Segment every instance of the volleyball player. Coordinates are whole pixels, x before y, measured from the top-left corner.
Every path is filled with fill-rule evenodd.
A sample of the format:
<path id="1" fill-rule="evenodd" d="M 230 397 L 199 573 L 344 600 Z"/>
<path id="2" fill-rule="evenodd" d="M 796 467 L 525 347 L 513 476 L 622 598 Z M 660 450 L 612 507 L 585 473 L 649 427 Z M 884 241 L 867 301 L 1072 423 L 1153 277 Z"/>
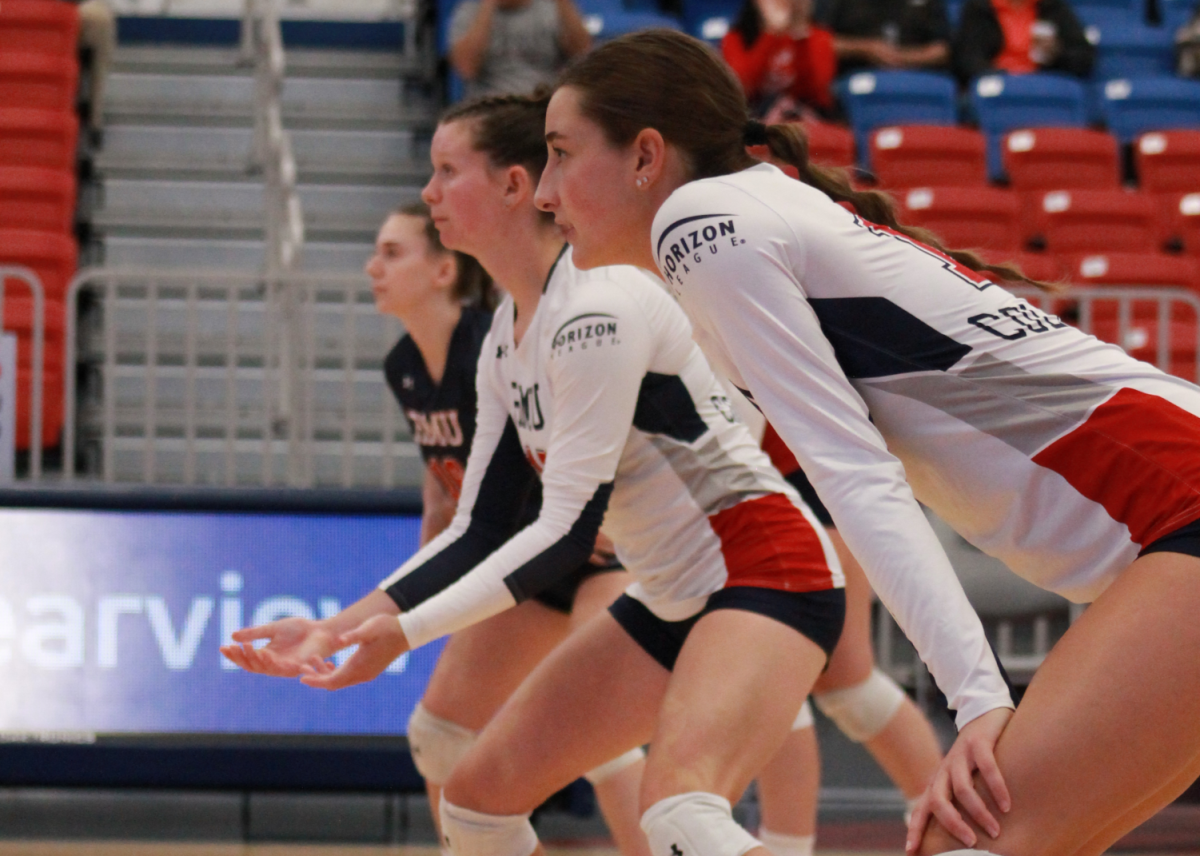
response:
<path id="1" fill-rule="evenodd" d="M 378 311 L 397 317 L 408 331 L 384 359 L 385 376 L 412 429 L 426 466 L 422 492 L 421 545 L 448 527 L 454 513 L 475 428 L 476 408 L 475 376 L 481 347 L 492 320 L 490 278 L 474 258 L 444 248 L 425 203 L 412 203 L 392 213 L 380 227 L 373 255 L 366 265 Z M 607 552 L 601 550 L 552 587 L 514 609 L 456 633 L 450 639 L 408 724 L 407 733 L 415 765 L 425 780 L 436 824 L 441 788 L 457 760 L 466 752 L 484 725 L 538 662 L 576 626 L 610 604 L 631 581 Z M 618 848 L 627 856 L 646 854 L 645 838 L 638 827 L 637 795 L 640 783 L 642 750 L 637 748 L 587 775 Z M 539 494 L 532 497 L 518 525 L 536 520 Z"/>
<path id="2" fill-rule="evenodd" d="M 433 143 L 434 175 L 424 194 L 445 245 L 474 254 L 508 294 L 481 351 L 477 430 L 454 523 L 368 596 L 339 615 L 294 634 L 281 623 L 240 632 L 238 642 L 270 638 L 267 648 L 227 648 L 247 669 L 278 672 L 304 664 L 306 683 L 333 689 L 373 678 L 404 650 L 497 613 L 527 598 L 587 555 L 602 518 L 622 560 L 639 581 L 609 609 L 565 639 L 514 693 L 455 767 L 442 794 L 442 829 L 456 855 L 526 856 L 540 848 L 528 823 L 528 810 L 583 771 L 648 741 L 651 745 L 642 784 L 643 825 L 653 850 L 701 851 L 715 843 L 742 854 L 760 845 L 731 819 L 730 805 L 779 746 L 840 633 L 843 605 L 840 568 L 828 537 L 730 412 L 723 391 L 695 346 L 683 314 L 655 280 L 630 267 L 579 273 L 552 222 L 533 207 L 534 187 L 546 155 L 540 138 L 545 103 L 516 97 L 484 101 L 439 126 Z M 955 609 L 939 611 L 940 632 L 976 642 L 957 647 L 945 676 L 951 693 L 973 692 L 976 705 L 1010 704 L 976 618 L 962 596 Z M 538 520 L 505 542 L 507 527 L 524 489 L 540 477 L 544 497 Z M 340 668 L 323 659 L 349 643 L 360 647 Z"/>
<path id="3" fill-rule="evenodd" d="M 960 587 L 912 494 L 927 504 L 966 538 L 1034 583 L 1091 606 L 1049 653 L 1016 713 L 992 700 L 964 705 L 949 692 L 961 731 L 910 824 L 909 848 L 938 853 L 988 836 L 987 849 L 1008 856 L 1098 853 L 1178 795 L 1200 772 L 1200 541 L 1200 390 L 1062 323 L 996 286 L 994 280 L 1027 281 L 1013 268 L 986 265 L 969 253 L 943 251 L 933 236 L 899 225 L 887 197 L 853 191 L 843 178 L 810 164 L 802 131 L 748 121 L 744 96 L 730 74 L 703 44 L 674 32 L 650 31 L 609 41 L 564 73 L 547 114 L 550 159 L 536 198 L 567 230 L 580 268 L 627 263 L 659 271 L 693 322 L 694 333 L 715 366 L 751 396 L 796 455 L 877 590 L 945 689 L 945 663 L 955 634 L 930 635 L 939 596 Z M 766 144 L 774 158 L 795 166 L 804 184 L 748 157 L 744 146 Z"/>

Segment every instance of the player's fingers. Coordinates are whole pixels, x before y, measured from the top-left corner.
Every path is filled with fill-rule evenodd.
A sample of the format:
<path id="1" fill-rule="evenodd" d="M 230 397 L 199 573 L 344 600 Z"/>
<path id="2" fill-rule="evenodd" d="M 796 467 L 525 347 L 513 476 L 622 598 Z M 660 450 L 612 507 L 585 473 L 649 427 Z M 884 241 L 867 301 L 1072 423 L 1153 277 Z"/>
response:
<path id="1" fill-rule="evenodd" d="M 271 622 L 266 624 L 254 627 L 244 628 L 234 631 L 231 635 L 234 640 L 240 642 L 249 642 L 260 639 L 268 639 L 274 636 L 278 630 L 278 622 Z"/>
<path id="2" fill-rule="evenodd" d="M 227 645 L 219 647 L 221 652 L 225 657 L 243 670 L 252 671 L 242 652 L 241 646 L 237 645 Z"/>
<path id="3" fill-rule="evenodd" d="M 955 769 L 951 777 L 955 799 L 971 819 L 982 828 L 993 839 L 999 835 L 1000 830 L 998 821 L 994 818 L 975 788 L 971 768 L 964 764 Z"/>
<path id="4" fill-rule="evenodd" d="M 260 663 L 263 670 L 273 675 L 283 677 L 295 677 L 298 673 L 299 665 L 294 660 L 282 658 L 267 648 L 259 649 L 251 648 L 248 656 L 252 656 Z"/>
<path id="5" fill-rule="evenodd" d="M 1011 809 L 1011 797 L 994 756 L 990 749 L 981 750 L 975 753 L 978 770 L 989 792 L 1000 811 L 1006 813 Z"/>
<path id="6" fill-rule="evenodd" d="M 915 853 L 919 846 L 924 834 L 930 815 L 927 796 L 923 796 L 913 808 L 909 820 L 906 833 L 906 853 Z"/>
<path id="7" fill-rule="evenodd" d="M 977 841 L 977 837 L 971 827 L 966 823 L 950 801 L 942 799 L 935 799 L 931 805 L 933 815 L 947 832 L 963 843 L 968 848 L 974 847 Z"/>
<path id="8" fill-rule="evenodd" d="M 301 682 L 310 687 L 332 690 L 340 689 L 354 684 L 361 681 L 353 679 L 353 671 L 350 667 L 350 661 L 326 674 L 319 673 L 307 667 L 300 677 Z"/>

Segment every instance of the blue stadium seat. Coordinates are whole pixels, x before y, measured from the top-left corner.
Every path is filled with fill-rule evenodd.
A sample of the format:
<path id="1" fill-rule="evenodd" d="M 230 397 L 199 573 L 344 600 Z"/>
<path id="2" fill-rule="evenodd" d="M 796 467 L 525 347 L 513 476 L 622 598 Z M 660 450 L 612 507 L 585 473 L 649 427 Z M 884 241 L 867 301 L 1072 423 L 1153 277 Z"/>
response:
<path id="1" fill-rule="evenodd" d="M 629 10 L 615 10 L 587 16 L 584 21 L 595 40 L 603 41 L 640 30 L 654 28 L 682 29 L 679 19 L 654 12 Z"/>
<path id="2" fill-rule="evenodd" d="M 1189 21 L 1196 7 L 1195 0 L 1158 0 L 1163 28 L 1172 33 L 1181 26 Z"/>
<path id="3" fill-rule="evenodd" d="M 1087 21 L 1092 14 L 1109 10 L 1115 10 L 1125 12 L 1136 17 L 1140 20 L 1144 20 L 1145 0 L 1072 0 L 1069 4 L 1076 15 L 1082 20 Z"/>
<path id="4" fill-rule="evenodd" d="M 738 0 L 684 0 L 682 10 L 684 28 L 689 34 L 718 46 L 739 11 L 740 5 Z"/>
<path id="5" fill-rule="evenodd" d="M 935 73 L 902 71 L 857 72 L 837 82 L 835 89 L 854 131 L 860 158 L 869 153 L 869 133 L 880 126 L 917 124 L 928 125 L 955 125 L 957 119 L 955 83 L 951 77 Z"/>
<path id="6" fill-rule="evenodd" d="M 1113 79 L 1100 86 L 1100 107 L 1108 127 L 1122 143 L 1132 142 L 1135 137 L 1147 131 L 1200 128 L 1200 82 L 1170 77 Z"/>
<path id="7" fill-rule="evenodd" d="M 1107 80 L 1116 78 L 1167 75 L 1173 74 L 1175 64 L 1173 41 L 1173 32 L 1162 27 L 1152 27 L 1127 22 L 1121 23 L 1114 21 L 1110 23 L 1088 26 L 1088 37 L 1096 47 L 1096 60 L 1093 77 L 1098 80 Z"/>
<path id="8" fill-rule="evenodd" d="M 1025 75 L 988 75 L 977 78 L 970 87 L 970 104 L 981 130 L 987 136 L 989 176 L 994 179 L 1003 179 L 1002 139 L 1007 132 L 1018 129 L 1044 127 L 1084 127 L 1087 123 L 1086 88 L 1075 78 L 1054 74 L 1029 74 Z"/>
<path id="9" fill-rule="evenodd" d="M 961 17 L 962 9 L 965 4 L 965 0 L 946 0 L 945 6 L 948 19 L 952 30 L 957 30 Z"/>

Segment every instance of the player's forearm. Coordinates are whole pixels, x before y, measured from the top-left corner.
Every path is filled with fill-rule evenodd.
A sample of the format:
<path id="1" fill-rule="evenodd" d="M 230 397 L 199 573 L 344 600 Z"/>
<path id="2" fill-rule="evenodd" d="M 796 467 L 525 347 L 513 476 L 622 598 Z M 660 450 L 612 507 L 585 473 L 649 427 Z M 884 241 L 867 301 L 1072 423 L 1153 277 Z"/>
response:
<path id="1" fill-rule="evenodd" d="M 912 67 L 923 67 L 944 65 L 949 59 L 949 48 L 946 41 L 937 41 L 918 47 L 901 49 L 901 56 L 905 65 Z"/>
<path id="2" fill-rule="evenodd" d="M 321 621 L 322 625 L 334 635 L 340 635 L 357 627 L 369 618 L 382 614 L 398 615 L 400 610 L 392 598 L 384 591 L 376 589 L 372 591 L 358 601 L 331 617 Z"/>
<path id="3" fill-rule="evenodd" d="M 490 41 L 495 5 L 494 0 L 485 0 L 481 4 L 478 12 L 471 25 L 461 37 L 451 45 L 450 60 L 456 71 L 465 79 L 472 80 L 478 75 L 486 56 Z"/>
<path id="4" fill-rule="evenodd" d="M 576 57 L 586 52 L 591 45 L 591 36 L 587 31 L 580 13 L 572 0 L 557 0 L 557 6 L 560 20 L 559 43 L 564 53 L 569 57 Z"/>

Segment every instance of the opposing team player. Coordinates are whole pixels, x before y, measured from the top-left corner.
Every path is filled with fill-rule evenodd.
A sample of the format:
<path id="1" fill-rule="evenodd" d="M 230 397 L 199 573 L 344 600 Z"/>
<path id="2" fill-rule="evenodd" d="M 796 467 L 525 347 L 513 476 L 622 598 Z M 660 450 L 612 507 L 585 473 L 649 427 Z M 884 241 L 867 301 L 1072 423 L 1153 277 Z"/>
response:
<path id="1" fill-rule="evenodd" d="M 373 255 L 366 266 L 379 311 L 397 317 L 408 331 L 385 358 L 385 377 L 411 426 L 426 465 L 422 494 L 421 545 L 448 527 L 454 513 L 475 428 L 476 408 L 475 376 L 481 347 L 492 319 L 490 278 L 474 258 L 443 248 L 426 205 L 415 202 L 391 214 L 380 228 Z M 423 696 L 409 720 L 407 732 L 415 764 L 425 780 L 436 822 L 441 788 L 456 763 L 497 710 L 538 662 L 576 626 L 610 604 L 631 581 L 602 550 L 554 585 L 518 607 L 454 634 L 440 657 Z M 643 752 L 639 748 L 587 774 L 614 839 L 625 856 L 645 854 L 645 838 L 638 827 L 637 801 Z M 532 497 L 518 526 L 536 518 L 539 495 Z"/>
<path id="2" fill-rule="evenodd" d="M 1049 654 L 1015 714 L 995 696 L 947 696 L 958 711 L 959 736 L 914 815 L 908 845 L 933 853 L 991 836 L 987 849 L 1014 856 L 1097 853 L 1179 794 L 1200 771 L 1200 523 L 1200 390 L 1081 333 L 994 285 L 989 277 L 1021 281 L 1015 269 L 986 266 L 970 254 L 940 250 L 932 236 L 899 226 L 886 197 L 853 191 L 843 179 L 810 164 L 800 130 L 751 122 L 737 82 L 702 43 L 676 33 L 654 30 L 610 41 L 565 72 L 546 117 L 551 156 L 538 191 L 539 204 L 565 226 L 581 268 L 624 263 L 658 269 L 691 318 L 697 338 L 715 366 L 750 394 L 799 460 L 873 584 L 945 689 L 956 633 L 936 619 L 938 598 L 958 585 L 913 493 L 973 543 L 1036 584 L 1092 605 Z M 804 184 L 748 157 L 744 146 L 766 144 L 774 158 L 796 166 Z M 941 824 L 924 830 L 931 812 Z"/>
<path id="3" fill-rule="evenodd" d="M 566 639 L 516 691 L 453 770 L 442 796 L 442 827 L 455 853 L 525 856 L 539 848 L 527 819 L 529 809 L 581 772 L 648 740 L 652 744 L 642 784 L 643 824 L 653 849 L 703 850 L 715 841 L 744 854 L 759 844 L 731 820 L 730 805 L 781 743 L 841 631 L 843 605 L 840 568 L 825 533 L 729 410 L 723 391 L 692 340 L 685 317 L 654 279 L 630 267 L 579 273 L 553 224 L 532 206 L 540 164 L 479 144 L 521 126 L 530 129 L 523 151 L 539 151 L 545 102 L 511 98 L 479 104 L 480 115 L 442 123 L 433 138 L 434 176 L 424 192 L 445 245 L 473 253 L 510 295 L 499 309 L 481 356 L 476 434 L 454 523 L 365 599 L 314 630 L 289 659 L 305 661 L 311 685 L 336 688 L 372 678 L 402 651 L 523 602 L 587 555 L 601 519 L 637 582 L 612 608 Z M 1009 701 L 976 619 L 963 598 L 958 609 L 937 617 L 956 639 L 973 634 L 977 644 L 957 648 L 957 671 L 947 677 L 954 692 L 968 685 Z M 507 541 L 503 537 L 523 489 L 540 477 L 544 499 L 538 520 Z M 287 644 L 277 624 L 240 634 L 239 639 L 272 638 L 266 649 L 231 652 L 249 667 Z M 339 669 L 322 659 L 346 643 L 360 647 Z"/>
<path id="4" fill-rule="evenodd" d="M 871 606 L 873 593 L 861 567 L 844 543 L 831 518 L 792 454 L 772 427 L 752 412 L 743 418 L 754 430 L 761 425 L 761 445 L 779 471 L 795 487 L 824 526 L 837 551 L 845 575 L 846 617 L 842 635 L 826 669 L 815 685 L 812 700 L 848 738 L 867 749 L 906 798 L 906 819 L 936 772 L 942 753 L 931 725 L 895 681 L 875 665 L 871 644 Z M 805 856 L 813 851 L 820 766 L 807 760 L 818 752 L 812 729 L 795 728 L 783 751 L 776 755 L 760 775 L 758 793 L 762 822 L 758 836 L 774 853 Z M 811 715 L 797 721 L 796 726 L 811 724 Z"/>

